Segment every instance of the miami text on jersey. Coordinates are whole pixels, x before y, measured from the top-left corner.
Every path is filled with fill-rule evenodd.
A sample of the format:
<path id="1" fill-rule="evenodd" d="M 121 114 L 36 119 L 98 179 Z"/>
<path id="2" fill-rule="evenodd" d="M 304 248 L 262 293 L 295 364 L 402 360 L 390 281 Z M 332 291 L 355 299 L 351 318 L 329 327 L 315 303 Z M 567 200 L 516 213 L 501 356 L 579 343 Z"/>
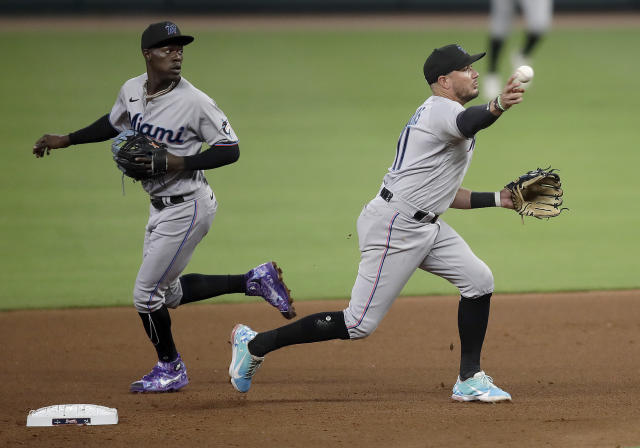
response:
<path id="1" fill-rule="evenodd" d="M 183 125 L 176 131 L 151 124 L 152 123 L 142 123 L 140 118 L 141 114 L 137 112 L 131 120 L 131 128 L 158 141 L 163 141 L 166 136 L 166 141 L 170 143 L 184 143 L 182 136 L 185 128 Z"/>

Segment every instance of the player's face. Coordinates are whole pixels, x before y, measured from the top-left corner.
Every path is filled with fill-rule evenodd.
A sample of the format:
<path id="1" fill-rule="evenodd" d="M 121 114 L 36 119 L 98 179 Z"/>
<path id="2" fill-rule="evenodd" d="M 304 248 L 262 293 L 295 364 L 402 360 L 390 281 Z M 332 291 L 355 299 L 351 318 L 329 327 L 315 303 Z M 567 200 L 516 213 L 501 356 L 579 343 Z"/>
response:
<path id="1" fill-rule="evenodd" d="M 183 45 L 170 45 L 165 47 L 155 48 L 148 50 L 149 54 L 148 63 L 148 70 L 153 71 L 155 75 L 161 78 L 172 81 L 176 81 L 180 78 L 181 70 L 181 66 L 183 59 Z"/>
<path id="2" fill-rule="evenodd" d="M 463 104 L 477 97 L 479 93 L 478 86 L 478 72 L 470 65 L 469 65 L 458 70 L 453 71 L 448 75 L 452 81 L 453 91 L 454 94 Z"/>

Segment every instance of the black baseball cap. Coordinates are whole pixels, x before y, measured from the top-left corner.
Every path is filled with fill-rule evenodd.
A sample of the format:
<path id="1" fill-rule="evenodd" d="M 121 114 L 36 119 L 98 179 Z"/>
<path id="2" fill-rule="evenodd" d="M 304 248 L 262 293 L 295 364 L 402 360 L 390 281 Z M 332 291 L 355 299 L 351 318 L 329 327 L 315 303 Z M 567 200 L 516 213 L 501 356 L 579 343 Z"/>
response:
<path id="1" fill-rule="evenodd" d="M 429 84 L 436 82 L 440 76 L 448 74 L 452 71 L 460 69 L 475 62 L 485 56 L 486 52 L 471 55 L 464 50 L 459 44 L 450 44 L 433 50 L 433 51 L 426 60 L 424 64 L 423 70 L 425 78 Z"/>
<path id="2" fill-rule="evenodd" d="M 169 44 L 186 45 L 190 43 L 194 40 L 194 37 L 186 35 L 182 35 L 178 27 L 175 23 L 167 21 L 154 23 L 146 28 L 142 34 L 141 41 L 141 48 L 146 49 L 162 47 Z"/>

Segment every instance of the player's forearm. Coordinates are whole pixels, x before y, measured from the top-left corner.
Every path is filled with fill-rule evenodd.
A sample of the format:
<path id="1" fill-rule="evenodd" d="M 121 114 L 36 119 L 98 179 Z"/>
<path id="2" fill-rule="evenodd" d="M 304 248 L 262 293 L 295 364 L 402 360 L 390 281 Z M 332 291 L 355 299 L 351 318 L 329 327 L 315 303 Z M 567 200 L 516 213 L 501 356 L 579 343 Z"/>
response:
<path id="1" fill-rule="evenodd" d="M 493 112 L 494 107 L 491 101 L 489 104 L 469 107 L 469 108 L 457 115 L 456 122 L 460 131 L 465 137 L 470 138 L 474 136 L 479 131 L 489 126 L 495 122 L 499 116 L 501 112 L 497 113 Z"/>
<path id="2" fill-rule="evenodd" d="M 459 188 L 453 201 L 449 208 L 462 209 L 467 209 L 471 208 L 470 203 L 471 190 L 466 189 L 461 187 Z"/>
<path id="3" fill-rule="evenodd" d="M 240 155 L 238 142 L 234 142 L 232 143 L 221 143 L 214 145 L 208 149 L 198 154 L 181 158 L 182 160 L 182 169 L 187 170 L 207 170 L 231 164 L 237 161 Z"/>
<path id="4" fill-rule="evenodd" d="M 118 135 L 118 131 L 112 126 L 109 120 L 109 114 L 106 114 L 90 125 L 77 131 L 68 134 L 69 144 L 73 145 L 86 143 L 106 141 Z"/>
<path id="5" fill-rule="evenodd" d="M 450 207 L 450 208 L 461 209 L 470 209 L 490 207 L 496 207 L 513 208 L 508 190 L 504 189 L 497 192 L 476 192 L 460 187 Z"/>

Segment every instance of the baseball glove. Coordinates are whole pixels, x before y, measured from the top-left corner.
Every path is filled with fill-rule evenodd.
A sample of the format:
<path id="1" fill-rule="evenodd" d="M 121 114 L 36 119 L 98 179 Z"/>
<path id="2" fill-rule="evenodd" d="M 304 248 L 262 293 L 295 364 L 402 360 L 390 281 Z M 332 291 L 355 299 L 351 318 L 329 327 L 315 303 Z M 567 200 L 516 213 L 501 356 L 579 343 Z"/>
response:
<path id="1" fill-rule="evenodd" d="M 127 176 L 137 180 L 143 180 L 161 176 L 167 172 L 167 148 L 164 143 L 158 142 L 145 135 L 133 130 L 128 130 L 119 134 L 114 140 L 112 144 L 112 148 L 113 158 L 120 170 Z"/>
<path id="2" fill-rule="evenodd" d="M 563 192 L 559 175 L 550 167 L 546 169 L 539 168 L 535 170 L 527 172 L 505 186 L 510 192 L 515 211 L 522 216 L 532 216 L 540 219 L 558 216 L 565 209 L 560 207 L 563 202 Z"/>

